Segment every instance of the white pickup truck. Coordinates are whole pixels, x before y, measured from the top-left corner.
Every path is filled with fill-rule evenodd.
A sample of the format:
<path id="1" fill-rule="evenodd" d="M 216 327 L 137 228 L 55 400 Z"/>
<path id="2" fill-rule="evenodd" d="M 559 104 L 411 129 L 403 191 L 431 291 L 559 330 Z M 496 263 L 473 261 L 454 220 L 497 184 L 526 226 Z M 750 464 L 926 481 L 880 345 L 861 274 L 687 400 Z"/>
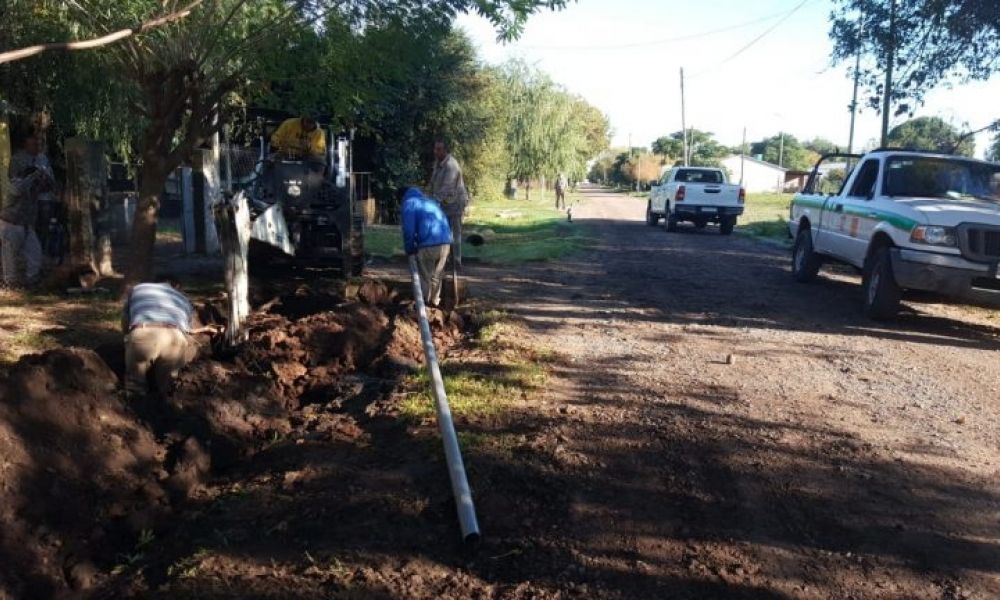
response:
<path id="1" fill-rule="evenodd" d="M 710 222 L 719 223 L 722 236 L 731 234 L 738 218 L 744 211 L 745 190 L 738 185 L 727 183 L 726 175 L 722 169 L 697 167 L 675 167 L 663 174 L 659 184 L 651 187 L 646 216 L 647 225 L 655 226 L 663 218 L 668 231 L 675 231 L 678 223 L 682 221 L 692 222 L 697 228 L 703 228 Z"/>
<path id="2" fill-rule="evenodd" d="M 895 150 L 881 150 L 860 156 L 838 155 L 823 157 L 814 169 L 802 193 L 795 195 L 790 210 L 789 230 L 795 241 L 792 256 L 792 274 L 798 282 L 813 281 L 825 259 L 856 266 L 863 273 L 864 311 L 873 319 L 891 319 L 898 313 L 903 290 L 931 291 L 985 305 L 1000 305 L 1000 165 L 958 156 Z M 821 166 L 826 160 L 846 160 L 857 165 L 836 193 L 821 194 Z"/>

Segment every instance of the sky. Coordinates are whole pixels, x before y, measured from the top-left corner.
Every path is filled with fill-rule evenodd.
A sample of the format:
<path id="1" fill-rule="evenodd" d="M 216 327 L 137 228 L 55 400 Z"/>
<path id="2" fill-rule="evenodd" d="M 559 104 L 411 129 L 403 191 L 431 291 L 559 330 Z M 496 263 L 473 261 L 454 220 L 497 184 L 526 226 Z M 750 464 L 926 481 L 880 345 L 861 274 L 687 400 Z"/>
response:
<path id="1" fill-rule="evenodd" d="M 739 146 L 745 126 L 748 143 L 784 131 L 804 140 L 821 136 L 847 148 L 852 87 L 847 64 L 830 65 L 829 16 L 833 3 L 823 0 L 799 0 L 579 0 L 560 12 L 537 13 L 529 21 L 523 35 L 514 43 L 497 44 L 495 32 L 486 20 L 469 14 L 458 18 L 458 25 L 470 35 L 485 62 L 498 63 L 517 57 L 537 66 L 569 90 L 582 96 L 609 116 L 613 130 L 613 146 L 627 146 L 630 135 L 634 146 L 649 146 L 655 138 L 681 129 L 680 68 L 685 70 L 687 126 L 713 132 L 723 144 Z M 999 117 L 1000 75 L 990 80 L 932 90 L 913 116 L 938 116 L 962 129 L 981 127 Z M 855 148 L 878 139 L 882 119 L 873 109 L 861 109 L 856 125 Z M 982 156 L 989 140 L 989 134 L 977 136 L 976 156 Z M 910 118 L 906 115 L 892 119 L 890 127 Z"/>

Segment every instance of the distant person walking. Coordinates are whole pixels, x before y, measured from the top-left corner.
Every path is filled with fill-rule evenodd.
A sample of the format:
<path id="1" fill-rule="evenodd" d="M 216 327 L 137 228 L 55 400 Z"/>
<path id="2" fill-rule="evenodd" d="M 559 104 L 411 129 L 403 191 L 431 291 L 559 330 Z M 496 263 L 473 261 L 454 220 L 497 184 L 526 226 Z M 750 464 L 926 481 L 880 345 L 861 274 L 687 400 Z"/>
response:
<path id="1" fill-rule="evenodd" d="M 48 162 L 41 151 L 42 141 L 34 129 L 23 131 L 14 141 L 17 151 L 12 155 L 7 175 L 10 183 L 8 196 L 0 209 L 0 253 L 2 257 L 2 268 L 3 282 L 9 286 L 36 284 L 41 271 L 42 251 L 35 227 L 39 215 L 40 198 L 54 188 L 54 178 Z M 24 278 L 20 277 L 22 262 L 24 266 Z"/>
<path id="2" fill-rule="evenodd" d="M 437 306 L 440 302 L 442 283 L 442 276 L 453 240 L 449 219 L 437 201 L 424 195 L 418 188 L 410 187 L 404 191 L 402 201 L 402 234 L 406 255 L 417 255 L 422 288 L 425 302 L 431 306 Z"/>
<path id="3" fill-rule="evenodd" d="M 453 258 L 459 267 L 462 263 L 462 222 L 469 198 L 460 166 L 456 159 L 451 155 L 449 146 L 444 140 L 437 140 L 434 146 L 434 152 L 435 162 L 430 184 L 430 195 L 439 201 L 443 210 L 447 217 L 454 240 L 452 247 Z"/>
<path id="4" fill-rule="evenodd" d="M 566 209 L 566 205 L 565 196 L 568 185 L 567 177 L 563 174 L 560 174 L 555 183 L 556 205 L 556 210 Z"/>
<path id="5" fill-rule="evenodd" d="M 215 326 L 193 328 L 194 309 L 190 301 L 178 288 L 178 284 L 168 278 L 161 278 L 168 280 L 151 283 L 142 283 L 135 286 L 129 291 L 123 310 L 123 327 L 125 335 L 126 389 L 131 393 L 146 393 L 148 380 L 151 374 L 157 392 L 164 395 L 172 392 L 173 382 L 180 369 L 196 358 L 199 348 L 192 335 L 203 333 L 217 333 L 220 329 Z"/>

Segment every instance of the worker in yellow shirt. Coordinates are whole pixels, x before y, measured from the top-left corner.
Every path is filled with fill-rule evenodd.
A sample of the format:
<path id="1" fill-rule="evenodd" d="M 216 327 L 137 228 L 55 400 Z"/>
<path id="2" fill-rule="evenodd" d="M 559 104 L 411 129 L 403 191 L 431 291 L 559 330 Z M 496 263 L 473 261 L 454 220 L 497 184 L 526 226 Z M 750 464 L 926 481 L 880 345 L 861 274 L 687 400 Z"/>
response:
<path id="1" fill-rule="evenodd" d="M 326 141 L 324 133 L 314 118 L 304 116 L 299 118 L 291 118 L 284 121 L 274 133 L 271 138 L 272 151 L 293 156 L 323 161 L 326 154 Z"/>

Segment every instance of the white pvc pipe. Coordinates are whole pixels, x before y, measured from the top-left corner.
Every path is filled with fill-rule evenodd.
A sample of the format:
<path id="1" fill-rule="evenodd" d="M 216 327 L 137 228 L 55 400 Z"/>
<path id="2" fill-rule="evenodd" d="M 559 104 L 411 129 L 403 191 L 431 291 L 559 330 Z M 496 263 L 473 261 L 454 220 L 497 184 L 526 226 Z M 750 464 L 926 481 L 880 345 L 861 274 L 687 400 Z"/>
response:
<path id="1" fill-rule="evenodd" d="M 442 439 L 451 483 L 463 539 L 467 543 L 478 541 L 480 535 L 475 508 L 464 465 L 435 349 L 423 296 L 416 256 L 410 255 L 409 264 L 424 351 L 430 376 L 440 432 Z"/>

